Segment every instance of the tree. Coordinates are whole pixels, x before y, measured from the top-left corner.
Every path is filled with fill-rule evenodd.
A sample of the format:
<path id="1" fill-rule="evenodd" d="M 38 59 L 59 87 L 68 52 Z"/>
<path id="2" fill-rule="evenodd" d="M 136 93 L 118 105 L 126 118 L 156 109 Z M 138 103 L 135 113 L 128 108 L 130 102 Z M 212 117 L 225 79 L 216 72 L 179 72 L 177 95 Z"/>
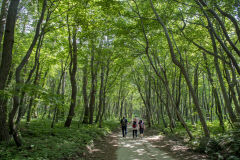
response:
<path id="1" fill-rule="evenodd" d="M 11 68 L 12 62 L 12 52 L 14 41 L 14 33 L 17 15 L 17 9 L 19 4 L 19 0 L 11 0 L 8 12 L 6 23 L 5 33 L 4 36 L 3 47 L 2 62 L 0 68 L 0 90 L 2 95 L 0 99 L 0 111 L 1 109 L 0 116 L 0 124 L 1 122 L 0 129 L 0 141 L 4 141 L 9 139 L 8 130 L 6 122 L 7 116 L 7 107 L 5 102 L 3 101 L 6 101 L 6 98 L 4 94 L 4 90 L 6 87 L 6 82 L 9 75 L 9 72 Z"/>

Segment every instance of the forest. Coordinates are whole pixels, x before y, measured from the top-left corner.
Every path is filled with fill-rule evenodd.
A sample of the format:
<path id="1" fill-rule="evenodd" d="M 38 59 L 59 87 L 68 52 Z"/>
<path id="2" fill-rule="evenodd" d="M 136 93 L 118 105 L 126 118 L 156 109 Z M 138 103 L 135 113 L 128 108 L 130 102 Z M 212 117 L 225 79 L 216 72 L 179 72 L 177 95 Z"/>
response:
<path id="1" fill-rule="evenodd" d="M 212 159 L 223 159 L 240 160 L 240 17 L 240 0 L 234 0 L 1 0 L 0 27 L 0 159 L 73 159 L 77 155 L 81 157 L 87 145 L 120 129 L 119 121 L 124 115 L 130 121 L 134 116 L 143 118 L 147 128 L 157 130 L 158 134 L 173 135 L 182 137 L 188 146 L 197 151 L 206 154 Z"/>

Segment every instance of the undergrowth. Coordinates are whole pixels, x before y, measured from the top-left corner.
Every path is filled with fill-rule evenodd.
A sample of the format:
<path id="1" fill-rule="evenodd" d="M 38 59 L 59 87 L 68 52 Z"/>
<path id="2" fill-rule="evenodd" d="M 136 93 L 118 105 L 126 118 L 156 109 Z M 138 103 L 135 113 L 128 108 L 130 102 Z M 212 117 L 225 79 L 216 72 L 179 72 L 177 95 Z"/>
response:
<path id="1" fill-rule="evenodd" d="M 169 137 L 178 137 L 184 139 L 188 139 L 188 141 L 185 141 L 189 147 L 198 152 L 200 152 L 208 154 L 210 159 L 217 160 L 240 160 L 240 129 L 232 129 L 228 122 L 224 122 L 225 130 L 224 132 L 220 126 L 218 121 L 214 121 L 212 122 L 207 122 L 208 127 L 211 135 L 211 139 L 205 138 L 204 137 L 203 130 L 200 123 L 194 124 L 194 125 L 189 122 L 187 124 L 194 138 L 192 141 L 189 141 L 188 137 L 185 130 L 180 123 L 176 123 L 176 127 L 173 130 L 173 132 L 171 132 L 170 128 L 164 128 L 163 125 L 155 125 L 152 127 L 160 133 L 160 134 L 164 134 L 168 136 Z"/>
<path id="2" fill-rule="evenodd" d="M 114 121 L 108 121 L 104 123 L 102 128 L 100 128 L 96 125 L 80 125 L 79 128 L 77 122 L 73 122 L 70 128 L 63 127 L 63 123 L 57 123 L 54 129 L 50 128 L 51 122 L 45 120 L 39 121 L 41 120 L 36 120 L 27 125 L 24 123 L 21 124 L 21 132 L 23 139 L 23 147 L 16 147 L 16 146 L 12 139 L 8 144 L 0 144 L 0 159 L 3 160 L 20 160 L 24 159 L 29 160 L 62 159 L 71 157 L 77 154 L 80 155 L 84 152 L 85 146 L 92 143 L 94 139 L 99 139 L 106 135 L 119 126 L 118 122 Z"/>

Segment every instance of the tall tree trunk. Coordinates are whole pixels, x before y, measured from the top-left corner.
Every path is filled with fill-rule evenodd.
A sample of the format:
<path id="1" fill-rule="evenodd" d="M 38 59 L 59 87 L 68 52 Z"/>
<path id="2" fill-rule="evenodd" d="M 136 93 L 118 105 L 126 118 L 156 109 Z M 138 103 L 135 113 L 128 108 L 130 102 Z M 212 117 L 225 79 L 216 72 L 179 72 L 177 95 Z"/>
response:
<path id="1" fill-rule="evenodd" d="M 179 116 L 180 120 L 181 123 L 186 130 L 191 140 L 193 137 L 188 127 L 185 122 L 180 113 L 176 108 L 176 105 L 173 96 L 172 96 L 170 91 L 169 86 L 167 79 L 165 69 L 164 71 L 160 64 L 161 71 L 163 72 L 166 82 L 161 75 L 155 67 L 151 58 L 149 54 L 149 41 L 147 37 L 146 32 L 144 27 L 142 18 L 139 12 L 139 10 L 137 13 L 141 21 L 141 25 L 145 40 L 146 44 L 145 48 L 145 52 L 152 67 L 157 75 L 160 79 L 165 85 L 167 93 L 171 100 L 172 104 L 173 105 L 177 115 Z M 152 1 L 150 0 L 152 7 L 153 11 L 155 12 L 159 22 L 162 22 L 160 18 L 157 14 L 154 7 L 153 6 Z M 162 23 L 166 33 L 167 32 L 168 33 L 164 24 Z M 170 38 L 168 34 L 166 34 L 168 39 L 170 40 Z M 139 92 L 142 98 L 142 96 L 140 90 Z M 135 3 L 137 8 L 138 8 L 137 4 Z M 170 49 L 173 50 L 173 47 Z M 172 42 L 171 45 L 172 47 Z M 144 100 L 143 97 L 142 99 Z"/>
<path id="2" fill-rule="evenodd" d="M 208 23 L 208 30 L 210 35 L 215 56 L 214 57 L 214 63 L 218 77 L 220 84 L 220 85 L 222 92 L 225 103 L 225 107 L 227 108 L 229 115 L 230 118 L 232 122 L 236 122 L 237 120 L 236 116 L 233 111 L 229 98 L 227 94 L 227 92 L 224 83 L 221 71 L 219 66 L 218 57 L 218 51 L 216 43 L 215 38 L 217 35 L 213 33 L 215 32 L 211 21 L 210 20 L 206 12 L 205 12 L 202 7 L 202 10 L 204 14 L 207 19 Z M 219 42 L 220 44 L 220 41 Z"/>
<path id="3" fill-rule="evenodd" d="M 64 67 L 62 62 L 62 67 L 60 77 L 59 82 L 56 93 L 58 95 L 60 95 L 61 87 L 62 87 L 62 83 L 64 83 L 63 80 L 65 73 L 65 71 L 67 67 L 67 63 L 68 59 L 67 59 Z M 57 113 L 59 112 L 58 106 L 55 106 L 54 113 L 51 125 L 51 128 L 54 128 L 54 123 L 57 122 L 57 117 L 58 119 L 57 115 L 58 117 Z"/>
<path id="4" fill-rule="evenodd" d="M 220 123 L 220 127 L 221 127 L 223 131 L 225 131 L 223 119 L 221 106 L 220 103 L 219 98 L 216 87 L 215 87 L 212 76 L 210 70 L 208 66 L 206 54 L 204 52 L 203 54 L 204 58 L 207 71 L 209 80 L 212 86 L 212 89 L 215 101 L 216 109 L 218 118 Z"/>
<path id="5" fill-rule="evenodd" d="M 2 42 L 4 30 L 5 25 L 6 21 L 8 6 L 9 0 L 2 0 L 2 4 L 0 18 L 0 64 L 1 66 L 2 54 Z"/>
<path id="6" fill-rule="evenodd" d="M 27 79 L 24 83 L 27 84 L 29 84 L 32 77 L 35 71 L 36 70 L 36 74 L 33 84 L 35 85 L 37 84 L 37 80 L 39 75 L 39 64 L 40 66 L 39 62 L 40 52 L 43 42 L 44 36 L 45 33 L 42 31 L 40 36 L 39 39 L 35 55 L 35 62 L 33 68 L 31 69 Z M 19 125 L 21 119 L 24 114 L 24 112 L 26 109 L 26 105 L 23 103 L 25 98 L 25 91 L 22 91 L 21 94 L 20 102 L 19 107 L 18 114 L 16 122 L 16 126 L 18 126 L 18 123 Z M 34 100 L 32 100 L 34 96 L 34 95 L 32 95 L 30 99 L 30 102 Z M 37 71 L 36 69 L 37 68 Z"/>
<path id="7" fill-rule="evenodd" d="M 120 115 L 118 116 L 123 117 L 123 109 L 125 97 L 122 97 L 122 99 L 120 105 Z"/>
<path id="8" fill-rule="evenodd" d="M 71 64 L 69 69 L 71 85 L 72 88 L 71 99 L 69 113 L 64 125 L 66 127 L 70 127 L 74 114 L 75 107 L 76 105 L 77 87 L 76 79 L 77 65 L 77 41 L 76 39 L 77 29 L 76 26 L 73 30 L 73 42 L 71 46 L 71 41 L 70 28 L 69 31 L 69 48 L 70 48 L 69 52 L 71 59 Z"/>
<path id="9" fill-rule="evenodd" d="M 100 116 L 99 121 L 99 128 L 102 128 L 103 117 L 105 113 L 106 107 L 107 107 L 106 104 L 106 98 L 107 88 L 108 80 L 109 72 L 110 68 L 109 70 L 110 60 L 110 56 L 107 62 L 107 64 L 106 68 L 107 66 L 106 74 L 103 79 L 105 79 L 105 81 L 103 87 L 103 95 L 102 99 L 103 98 L 102 102 L 102 106 L 103 110 Z M 109 106 L 109 112 L 110 110 L 110 104 Z"/>
<path id="10" fill-rule="evenodd" d="M 92 76 L 91 83 L 91 91 L 90 95 L 89 110 L 90 111 L 89 118 L 89 124 L 93 124 L 94 113 L 95 97 L 96 91 L 96 87 L 97 71 L 97 66 L 95 70 L 94 68 L 94 66 L 95 54 L 94 46 L 92 43 L 93 47 L 92 45 L 93 48 L 92 49 L 91 64 L 91 78 Z"/>
<path id="11" fill-rule="evenodd" d="M 184 76 L 188 86 L 191 94 L 193 98 L 193 101 L 197 110 L 200 120 L 201 123 L 204 131 L 205 137 L 210 137 L 210 133 L 209 131 L 205 120 L 201 109 L 199 103 L 199 101 L 197 97 L 195 92 L 194 91 L 192 84 L 184 67 L 177 59 L 175 54 L 174 51 L 173 47 L 172 42 L 169 35 L 168 30 L 160 17 L 156 11 L 152 2 L 152 0 L 150 0 L 150 4 L 155 15 L 159 23 L 160 23 L 164 30 L 166 38 L 168 43 L 171 56 L 173 63 L 179 67 L 181 71 Z"/>
<path id="12" fill-rule="evenodd" d="M 101 71 L 101 81 L 99 93 L 99 99 L 98 112 L 95 123 L 97 123 L 102 113 L 103 99 L 103 91 L 104 87 L 103 89 L 104 85 L 104 73 L 105 75 L 104 70 L 104 64 L 102 64 Z"/>
<path id="13" fill-rule="evenodd" d="M 0 91 L 3 92 L 5 88 L 7 79 L 8 79 L 10 68 L 11 70 L 12 60 L 12 52 L 14 41 L 14 34 L 16 19 L 18 6 L 20 0 L 11 0 L 10 4 L 6 21 L 6 27 L 4 36 L 2 56 L 2 62 L 0 68 Z M 9 136 L 8 129 L 6 121 L 7 117 L 7 107 L 5 101 L 6 103 L 6 98 L 3 94 L 3 96 L 0 96 L 0 111 L 1 109 L 0 116 L 0 141 L 5 141 L 9 140 Z M 18 146 L 22 146 L 20 142 Z"/>
<path id="14" fill-rule="evenodd" d="M 119 113 L 120 103 L 121 98 L 122 94 L 121 96 L 122 90 L 122 80 L 121 78 L 120 85 L 120 86 L 118 94 L 118 100 L 116 106 L 116 116 L 120 116 L 117 114 Z M 121 118 L 123 117 L 118 117 Z"/>
<path id="15" fill-rule="evenodd" d="M 88 80 L 87 82 L 88 73 L 87 75 L 88 60 L 86 56 L 85 60 L 85 64 L 83 70 L 83 81 L 82 90 L 84 105 L 84 115 L 83 122 L 84 124 L 88 124 L 89 120 L 88 122 L 89 118 L 89 111 L 88 102 L 87 87 Z"/>
<path id="16" fill-rule="evenodd" d="M 233 88 L 236 87 L 236 90 L 238 94 L 238 100 L 240 103 L 240 88 L 238 84 L 239 84 L 237 80 L 235 70 L 232 64 L 231 66 L 232 76 Z"/>
<path id="17" fill-rule="evenodd" d="M 38 23 L 36 29 L 35 35 L 31 44 L 26 54 L 17 68 L 15 73 L 16 85 L 15 89 L 16 93 L 21 93 L 20 92 L 20 85 L 22 81 L 21 78 L 21 72 L 23 68 L 27 62 L 39 37 L 40 27 L 42 23 L 44 18 L 44 14 L 47 6 L 47 2 L 48 1 L 44 0 L 42 7 L 41 15 L 38 21 Z M 14 118 L 18 109 L 19 105 L 19 96 L 16 94 L 13 98 L 13 107 L 10 113 L 9 114 L 9 119 L 8 124 L 9 122 L 9 128 L 10 132 L 9 133 L 13 135 L 14 140 L 17 146 L 21 146 L 22 144 L 22 143 L 18 134 L 17 128 L 14 125 Z"/>
<path id="18" fill-rule="evenodd" d="M 236 91 L 235 93 L 233 82 L 231 81 L 230 74 L 227 68 L 226 69 L 226 65 L 224 63 L 225 74 L 226 72 L 226 77 L 229 87 L 229 89 L 231 93 L 234 103 L 236 112 L 239 117 L 240 115 L 240 106 L 238 100 L 236 96 Z"/>

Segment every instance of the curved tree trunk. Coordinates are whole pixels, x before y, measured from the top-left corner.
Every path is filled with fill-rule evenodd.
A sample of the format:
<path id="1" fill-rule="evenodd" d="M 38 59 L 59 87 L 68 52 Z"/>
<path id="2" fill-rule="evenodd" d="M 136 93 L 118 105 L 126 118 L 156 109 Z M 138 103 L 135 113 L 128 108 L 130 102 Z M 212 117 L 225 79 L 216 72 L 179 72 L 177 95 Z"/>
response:
<path id="1" fill-rule="evenodd" d="M 38 21 L 38 23 L 36 29 L 35 35 L 31 44 L 26 54 L 17 68 L 15 73 L 16 85 L 15 89 L 16 93 L 21 93 L 20 92 L 21 74 L 21 72 L 23 68 L 27 62 L 30 56 L 37 41 L 39 36 L 40 30 L 41 29 L 40 27 L 43 21 L 47 5 L 47 0 L 44 0 L 43 3 L 42 8 L 41 15 Z M 19 96 L 16 94 L 15 94 L 13 98 L 13 107 L 10 113 L 9 114 L 9 121 L 8 119 L 10 134 L 12 134 L 14 139 L 17 146 L 22 146 L 20 138 L 18 134 L 17 128 L 15 128 L 14 123 L 14 118 L 18 109 L 20 103 L 19 100 Z"/>
<path id="2" fill-rule="evenodd" d="M 215 100 L 216 110 L 217 115 L 219 119 L 220 124 L 220 128 L 221 127 L 223 131 L 225 131 L 223 119 L 221 106 L 220 103 L 219 98 L 216 87 L 215 88 L 213 80 L 212 75 L 208 66 L 206 54 L 204 52 L 203 54 L 205 62 L 208 75 L 209 80 L 211 84 L 212 88 L 213 95 Z"/>
<path id="3" fill-rule="evenodd" d="M 201 6 L 200 4 L 199 4 L 204 14 L 207 19 L 209 28 L 208 29 L 210 35 L 215 56 L 214 57 L 214 63 L 218 77 L 220 84 L 221 89 L 225 103 L 225 105 L 228 111 L 229 115 L 230 118 L 233 123 L 236 122 L 237 122 L 237 118 L 233 111 L 230 100 L 227 94 L 227 91 L 225 87 L 221 71 L 219 66 L 218 57 L 218 51 L 216 43 L 215 38 L 219 40 L 216 34 L 215 33 L 213 26 L 207 14 Z M 218 42 L 221 43 L 221 41 Z"/>
<path id="4" fill-rule="evenodd" d="M 186 71 L 183 65 L 178 61 L 174 52 L 174 51 L 173 47 L 172 42 L 169 35 L 168 30 L 160 17 L 156 11 L 152 2 L 152 0 L 150 0 L 150 4 L 155 15 L 158 21 L 164 29 L 165 35 L 166 36 L 169 47 L 170 52 L 173 63 L 178 66 L 185 78 L 187 84 L 189 88 L 191 94 L 193 98 L 193 101 L 195 105 L 197 111 L 204 131 L 205 137 L 210 137 L 210 133 L 209 131 L 205 120 L 201 109 L 200 106 L 199 101 L 193 88 L 192 84 Z"/>

